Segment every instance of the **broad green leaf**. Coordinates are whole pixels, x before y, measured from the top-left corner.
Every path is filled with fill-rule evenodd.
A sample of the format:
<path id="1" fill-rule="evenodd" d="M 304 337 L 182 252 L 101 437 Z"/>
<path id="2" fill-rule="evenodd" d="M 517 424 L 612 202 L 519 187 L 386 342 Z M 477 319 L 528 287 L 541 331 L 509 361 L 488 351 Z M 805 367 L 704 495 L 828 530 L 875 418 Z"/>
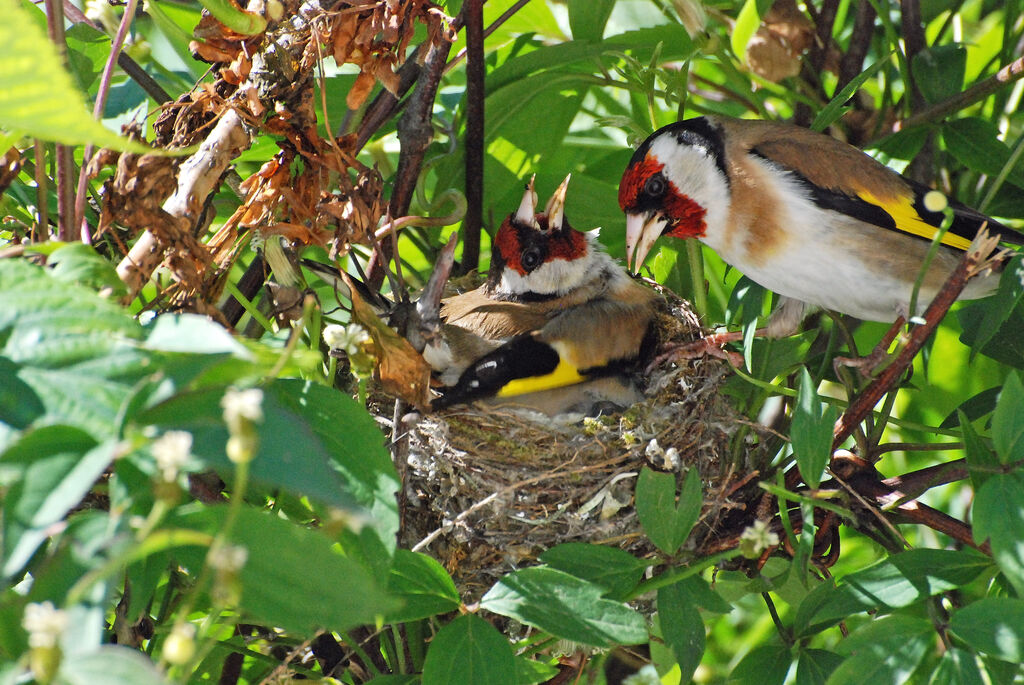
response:
<path id="1" fill-rule="evenodd" d="M 0 44 L 5 45 L 0 57 L 0 130 L 69 145 L 93 144 L 120 151 L 166 154 L 116 134 L 92 118 L 83 94 L 74 84 L 53 44 L 16 0 L 0 0 L 0 15 L 5 18 L 0 24 Z"/>
<path id="2" fill-rule="evenodd" d="M 693 575 L 675 583 L 673 587 L 690 603 L 697 607 L 713 613 L 730 613 L 734 606 L 724 599 L 716 590 L 712 589 L 708 582 L 698 575 Z"/>
<path id="3" fill-rule="evenodd" d="M 604 32 L 605 27 L 617 0 L 569 0 L 568 4 L 569 22 L 573 37 L 575 39 L 600 41 Z"/>
<path id="4" fill-rule="evenodd" d="M 984 681 L 977 663 L 977 658 L 975 654 L 956 647 L 952 647 L 946 650 L 932 674 L 929 685 L 983 685 Z"/>
<path id="5" fill-rule="evenodd" d="M 961 341 L 970 346 L 973 352 L 979 352 L 1017 368 L 1024 367 L 1024 344 L 1021 340 L 1021 331 L 1024 327 L 1024 305 L 1020 302 L 1024 296 L 1022 281 L 1024 277 L 1024 255 L 1015 255 L 1004 268 L 997 291 L 994 295 L 962 308 L 958 313 L 963 330 Z"/>
<path id="6" fill-rule="evenodd" d="M 549 664 L 522 656 L 517 655 L 515 659 L 516 673 L 517 681 L 518 685 L 539 685 L 547 682 L 559 674 L 559 669 Z"/>
<path id="7" fill-rule="evenodd" d="M 840 651 L 848 657 L 836 669 L 826 682 L 830 685 L 862 685 L 867 682 L 876 685 L 899 685 L 905 683 L 934 645 L 936 639 L 933 626 L 924 619 L 895 615 L 875 620 L 863 626 L 840 644 Z"/>
<path id="8" fill-rule="evenodd" d="M 902 552 L 865 569 L 846 575 L 836 587 L 824 583 L 810 592 L 797 609 L 794 625 L 795 634 L 803 637 L 846 618 L 852 614 L 874 609 L 893 609 L 906 607 L 937 594 L 958 588 L 970 583 L 991 567 L 991 562 L 987 557 L 973 552 L 949 550 L 916 549 Z"/>
<path id="9" fill-rule="evenodd" d="M 443 627 L 432 640 L 425 660 L 422 678 L 422 685 L 447 685 L 457 683 L 486 683 L 496 685 L 517 685 L 516 667 L 512 650 L 506 638 L 485 620 L 471 613 L 459 617 Z"/>
<path id="10" fill-rule="evenodd" d="M 136 348 L 143 330 L 123 309 L 85 289 L 71 287 L 56 278 L 49 270 L 16 260 L 1 260 L 0 268 L 0 358 L 7 359 L 0 366 L 0 407 L 15 407 L 27 387 L 32 391 L 24 396 L 25 411 L 10 411 L 11 419 L 23 429 L 25 419 L 32 417 L 37 424 L 56 423 L 72 425 L 87 431 L 99 441 L 113 436 L 117 429 L 116 422 L 122 405 L 137 381 L 154 371 L 147 364 L 146 356 Z"/>
<path id="11" fill-rule="evenodd" d="M 1021 542 L 1024 538 L 1024 476 L 1019 471 L 1007 474 L 996 473 L 990 476 L 976 494 L 972 511 L 974 526 L 973 535 L 975 540 L 980 543 L 988 539 L 992 549 L 993 557 L 1000 569 L 1018 592 L 1024 593 L 1024 546 Z"/>
<path id="12" fill-rule="evenodd" d="M 98 683 L 116 683 L 120 685 L 159 685 L 168 682 L 153 660 L 139 650 L 117 645 L 104 645 L 95 651 L 84 654 L 70 655 L 62 660 L 56 681 L 62 685 L 94 685 Z"/>
<path id="13" fill-rule="evenodd" d="M 575 41 L 546 46 L 511 59 L 488 75 L 487 84 L 488 97 L 497 90 L 539 71 L 555 69 L 589 74 L 593 72 L 592 60 L 607 54 L 629 51 L 640 61 L 649 60 L 658 44 L 663 44 L 661 56 L 664 61 L 690 58 L 695 48 L 682 24 L 668 24 L 660 26 L 630 31 L 607 37 L 600 41 Z"/>
<path id="14" fill-rule="evenodd" d="M 729 682 L 744 685 L 782 685 L 791 666 L 792 656 L 788 647 L 774 645 L 763 645 L 754 648 L 737 664 L 730 675 Z"/>
<path id="15" fill-rule="evenodd" d="M 949 413 L 940 425 L 939 428 L 954 428 L 963 424 L 964 419 L 971 422 L 989 414 L 994 410 L 1001 387 L 993 387 L 979 392 L 961 403 L 955 411 Z"/>
<path id="16" fill-rule="evenodd" d="M 800 386 L 796 404 L 793 410 L 791 437 L 794 451 L 801 476 L 810 487 L 817 488 L 820 483 L 824 470 L 830 460 L 834 426 L 837 418 L 837 409 L 821 401 L 817 394 L 817 388 L 805 366 L 800 372 Z"/>
<path id="17" fill-rule="evenodd" d="M 988 597 L 971 603 L 954 613 L 950 622 L 950 630 L 959 638 L 975 649 L 998 659 L 1019 664 L 1024 660 L 1024 600 L 1004 597 Z"/>
<path id="18" fill-rule="evenodd" d="M 659 589 L 657 594 L 658 620 L 662 637 L 667 645 L 672 649 L 679 667 L 682 681 L 688 681 L 700 663 L 705 650 L 705 626 L 698 611 L 685 587 L 680 584 L 674 584 Z"/>
<path id="19" fill-rule="evenodd" d="M 65 33 L 69 67 L 79 89 L 87 93 L 100 74 L 110 53 L 111 43 L 110 37 L 85 23 L 79 23 L 68 28 Z"/>
<path id="20" fill-rule="evenodd" d="M 796 674 L 796 685 L 824 685 L 831 674 L 843 661 L 843 657 L 833 652 L 819 649 L 802 649 L 798 655 Z"/>
<path id="21" fill-rule="evenodd" d="M 688 471 L 677 505 L 676 498 L 676 478 L 674 474 L 661 473 L 644 466 L 638 479 L 635 497 L 637 514 L 647 536 L 660 549 L 667 554 L 674 554 L 685 541 L 698 518 L 703 503 L 701 481 L 696 469 Z"/>
<path id="22" fill-rule="evenodd" d="M 1007 377 L 1000 393 L 992 419 L 992 439 L 999 461 L 1004 465 L 1012 464 L 1024 460 L 1024 399 L 1024 387 L 1018 373 L 1011 373 Z"/>
<path id="23" fill-rule="evenodd" d="M 387 623 L 403 623 L 457 610 L 461 604 L 459 594 L 448 572 L 434 559 L 425 555 L 400 549 L 395 552 L 392 567 L 389 574 L 387 588 L 390 593 L 403 602 L 402 606 L 388 615 L 386 619 Z"/>
<path id="24" fill-rule="evenodd" d="M 96 290 L 107 288 L 115 295 L 125 292 L 124 284 L 117 275 L 115 267 L 110 261 L 98 254 L 92 246 L 78 242 L 67 244 L 54 251 L 47 260 L 47 264 L 53 267 L 52 273 L 54 278 L 69 284 L 80 284 Z"/>
<path id="25" fill-rule="evenodd" d="M 540 554 L 540 560 L 549 566 L 600 586 L 610 597 L 622 597 L 635 587 L 649 563 L 639 559 L 624 550 L 608 546 L 574 542 L 561 544 Z"/>
<path id="26" fill-rule="evenodd" d="M 533 567 L 511 573 L 499 580 L 485 595 L 481 601 L 481 608 L 512 618 L 561 638 L 590 645 L 603 647 L 615 644 L 635 644 L 647 641 L 647 628 L 642 616 L 622 603 L 602 598 L 602 588 L 558 570 L 544 567 Z"/>
<path id="27" fill-rule="evenodd" d="M 0 455 L 0 468 L 17 470 L 21 476 L 7 488 L 3 500 L 3 577 L 11 577 L 25 565 L 42 542 L 49 536 L 48 529 L 63 519 L 82 499 L 114 458 L 116 444 L 112 440 L 98 445 L 90 435 L 74 427 L 52 425 L 31 431 Z"/>
<path id="28" fill-rule="evenodd" d="M 964 117 L 946 122 L 942 128 L 942 137 L 948 151 L 958 162 L 975 171 L 993 176 L 999 175 L 1010 161 L 1010 149 L 999 139 L 1000 133 L 998 127 L 993 123 L 977 117 Z M 1024 189 L 1024 176 L 1019 161 L 1007 174 L 1007 181 Z"/>
<path id="29" fill-rule="evenodd" d="M 248 556 L 240 572 L 242 608 L 247 621 L 276 626 L 300 634 L 308 634 L 316 629 L 345 630 L 361 624 L 373 623 L 398 607 L 399 601 L 389 594 L 363 566 L 339 553 L 330 539 L 320 531 L 295 524 L 273 514 L 242 507 L 228 537 L 230 544 L 245 548 Z M 185 514 L 172 521 L 176 526 L 216 534 L 224 530 L 229 507 L 219 506 Z"/>
<path id="30" fill-rule="evenodd" d="M 322 504 L 345 509 L 355 509 L 356 502 L 370 509 L 368 524 L 380 531 L 382 540 L 392 538 L 397 526 L 397 507 L 393 495 L 397 487 L 397 477 L 383 447 L 383 438 L 369 415 L 350 398 L 332 389 L 298 380 L 277 380 L 265 387 L 263 403 L 264 420 L 258 427 L 260 439 L 258 451 L 248 468 L 254 482 L 271 490 L 283 488 L 299 496 L 307 496 Z M 235 468 L 224 452 L 228 436 L 220 405 L 224 388 L 211 388 L 177 395 L 139 414 L 135 419 L 143 425 L 155 425 L 163 429 L 187 430 L 193 434 L 193 454 L 211 467 L 230 473 Z"/>
<path id="31" fill-rule="evenodd" d="M 150 350 L 196 354 L 230 354 L 243 358 L 251 358 L 251 353 L 221 325 L 215 323 L 208 317 L 196 314 L 186 313 L 182 314 L 164 314 L 156 317 L 146 328 L 147 335 L 143 347 Z"/>
<path id="32" fill-rule="evenodd" d="M 962 90 L 966 65 L 967 52 L 964 46 L 956 44 L 930 46 L 914 55 L 911 65 L 915 83 L 927 102 L 934 104 L 958 94 Z"/>

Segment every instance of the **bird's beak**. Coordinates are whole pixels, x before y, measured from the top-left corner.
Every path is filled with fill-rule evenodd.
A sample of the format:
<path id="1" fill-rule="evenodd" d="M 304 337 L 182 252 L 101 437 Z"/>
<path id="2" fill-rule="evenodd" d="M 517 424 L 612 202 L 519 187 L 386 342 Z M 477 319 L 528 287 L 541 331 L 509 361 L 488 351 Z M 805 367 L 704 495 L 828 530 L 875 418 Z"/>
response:
<path id="1" fill-rule="evenodd" d="M 515 220 L 521 224 L 533 226 L 539 229 L 535 216 L 538 200 L 538 196 L 534 189 L 534 184 L 535 176 L 533 176 L 527 185 L 521 203 L 514 216 Z"/>
<path id="2" fill-rule="evenodd" d="M 561 230 L 564 216 L 564 207 L 568 184 L 571 177 L 570 173 L 563 181 L 553 194 L 546 205 L 545 214 L 548 219 L 548 226 L 550 231 L 557 231 Z"/>
<path id="3" fill-rule="evenodd" d="M 666 226 L 666 220 L 658 213 L 645 212 L 636 214 L 632 213 L 626 215 L 626 243 L 627 265 L 631 272 L 635 273 L 639 271 L 655 242 L 661 235 Z"/>

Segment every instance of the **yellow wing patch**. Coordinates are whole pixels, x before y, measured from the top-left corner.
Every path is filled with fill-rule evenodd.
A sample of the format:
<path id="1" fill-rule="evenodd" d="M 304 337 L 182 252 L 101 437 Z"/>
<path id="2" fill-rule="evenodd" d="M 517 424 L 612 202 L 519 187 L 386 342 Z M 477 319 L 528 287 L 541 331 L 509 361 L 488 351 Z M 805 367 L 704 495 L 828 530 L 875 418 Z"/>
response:
<path id="1" fill-rule="evenodd" d="M 576 384 L 588 380 L 586 376 L 582 375 L 572 359 L 571 349 L 563 342 L 557 341 L 548 344 L 559 354 L 559 361 L 555 369 L 547 374 L 516 379 L 507 383 L 496 393 L 498 397 L 508 397 L 558 388 Z"/>
<path id="2" fill-rule="evenodd" d="M 923 220 L 913 206 L 912 197 L 901 197 L 897 199 L 883 200 L 866 191 L 862 191 L 857 194 L 863 200 L 879 207 L 892 216 L 898 230 L 932 240 L 940 229 Z M 967 250 L 972 242 L 968 239 L 948 232 L 941 238 L 941 244 L 962 250 Z M 937 198 L 932 197 L 929 202 L 934 206 L 938 205 Z M 931 191 L 939 195 L 936 191 Z"/>

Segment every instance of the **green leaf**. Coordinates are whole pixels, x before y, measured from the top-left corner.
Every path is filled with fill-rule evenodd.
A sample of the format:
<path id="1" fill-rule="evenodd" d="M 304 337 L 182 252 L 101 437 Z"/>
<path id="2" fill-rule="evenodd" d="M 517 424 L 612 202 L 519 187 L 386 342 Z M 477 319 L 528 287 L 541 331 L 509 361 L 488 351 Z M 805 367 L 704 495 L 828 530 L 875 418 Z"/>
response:
<path id="1" fill-rule="evenodd" d="M 821 132 L 841 117 L 846 112 L 846 103 L 850 101 L 863 84 L 870 78 L 882 67 L 890 61 L 887 59 L 880 59 L 855 77 L 837 94 L 829 102 L 817 115 L 810 126 L 811 130 Z"/>
<path id="2" fill-rule="evenodd" d="M 569 22 L 573 38 L 579 40 L 587 40 L 600 41 L 603 35 L 605 27 L 617 0 L 569 0 L 568 4 Z"/>
<path id="3" fill-rule="evenodd" d="M 1010 161 L 1011 150 L 999 139 L 1000 133 L 998 127 L 992 122 L 976 117 L 966 117 L 948 121 L 942 127 L 942 137 L 948 151 L 959 163 L 975 171 L 992 176 L 998 176 Z M 1007 181 L 1019 187 L 1024 187 L 1024 176 L 1018 163 L 1007 175 Z"/>
<path id="4" fill-rule="evenodd" d="M 1001 660 L 1019 664 L 1024 660 L 1024 600 L 1004 597 L 988 597 L 973 602 L 954 613 L 950 622 L 950 630 L 959 638 L 975 649 Z"/>
<path id="5" fill-rule="evenodd" d="M 22 569 L 42 542 L 47 540 L 49 528 L 62 520 L 69 511 L 76 507 L 114 458 L 116 443 L 109 441 L 98 445 L 88 433 L 73 427 L 54 425 L 43 427 L 28 433 L 0 455 L 0 469 L 17 471 L 19 476 L 6 491 L 3 500 L 3 577 L 11 577 Z"/>
<path id="6" fill-rule="evenodd" d="M 457 610 L 461 603 L 459 594 L 448 572 L 435 560 L 425 555 L 398 548 L 395 553 L 388 579 L 388 591 L 404 603 L 400 608 L 388 614 L 386 623 L 399 623 L 412 621 Z"/>
<path id="7" fill-rule="evenodd" d="M 642 616 L 622 603 L 602 598 L 602 588 L 558 570 L 544 567 L 533 567 L 511 573 L 499 580 L 485 595 L 481 601 L 481 608 L 512 618 L 561 638 L 600 647 L 616 644 L 635 644 L 647 641 L 647 628 Z"/>
<path id="8" fill-rule="evenodd" d="M 0 383 L 0 408 L 18 405 L 20 392 L 29 387 L 27 413 L 13 412 L 13 420 L 21 424 L 32 415 L 36 424 L 60 423 L 76 426 L 103 440 L 116 434 L 116 423 L 122 405 L 137 381 L 153 371 L 147 364 L 146 356 L 137 350 L 137 339 L 141 337 L 141 329 L 122 308 L 84 289 L 71 287 L 55 278 L 49 270 L 16 260 L 0 260 L 0 356 L 10 360 L 0 364 L 0 376 L 18 380 Z"/>
<path id="9" fill-rule="evenodd" d="M 972 422 L 994 411 L 1001 387 L 994 387 L 981 391 L 964 401 L 952 412 L 948 414 L 939 427 L 944 429 L 949 428 L 955 428 L 962 425 L 964 420 Z"/>
<path id="10" fill-rule="evenodd" d="M 796 685 L 824 685 L 831 674 L 843 661 L 843 657 L 833 652 L 819 649 L 802 649 L 799 654 L 797 662 L 796 679 Z"/>
<path id="11" fill-rule="evenodd" d="M 751 650 L 735 667 L 730 675 L 729 682 L 744 685 L 782 685 L 791 666 L 792 658 L 789 648 L 775 645 L 762 645 Z"/>
<path id="12" fill-rule="evenodd" d="M 330 539 L 320 531 L 295 524 L 272 514 L 245 507 L 238 512 L 238 518 L 228 537 L 231 544 L 246 548 L 247 558 L 240 572 L 242 605 L 247 621 L 276 626 L 300 634 L 307 634 L 318 629 L 345 630 L 361 624 L 371 624 L 399 606 L 398 600 L 386 592 L 363 566 L 339 553 Z M 188 513 L 172 520 L 176 526 L 216 534 L 224 530 L 229 507 L 221 506 Z"/>
<path id="13" fill-rule="evenodd" d="M 915 84 L 928 103 L 934 104 L 958 94 L 962 91 L 967 58 L 967 52 L 964 46 L 958 44 L 933 45 L 915 54 L 911 64 Z"/>
<path id="14" fill-rule="evenodd" d="M 821 585 L 810 592 L 798 606 L 794 623 L 794 631 L 797 636 L 809 635 L 848 617 L 852 614 L 875 609 L 895 609 L 909 606 L 937 594 L 961 587 L 973 581 L 992 566 L 990 560 L 981 554 L 967 551 L 916 549 L 902 552 L 865 569 L 845 576 L 837 586 Z"/>
<path id="15" fill-rule="evenodd" d="M 703 503 L 701 481 L 695 468 L 688 472 L 677 505 L 676 498 L 676 478 L 674 474 L 661 473 L 644 466 L 638 479 L 635 498 L 637 514 L 647 536 L 659 549 L 668 554 L 674 554 L 685 541 L 698 518 Z"/>
<path id="16" fill-rule="evenodd" d="M 998 456 L 978 434 L 968 419 L 964 416 L 962 412 L 958 412 L 964 441 L 964 449 L 968 468 L 972 483 L 975 489 L 980 489 L 990 475 L 999 472 L 1001 465 Z"/>
<path id="17" fill-rule="evenodd" d="M 47 264 L 53 267 L 52 274 L 54 278 L 66 283 L 83 285 L 96 290 L 109 288 L 113 296 L 126 292 L 125 285 L 118 275 L 114 266 L 110 261 L 98 254 L 92 246 L 77 242 L 67 244 L 54 251 L 47 259 Z"/>
<path id="18" fill-rule="evenodd" d="M 923 619 L 894 615 L 875 620 L 861 627 L 840 644 L 841 652 L 848 656 L 828 678 L 829 685 L 862 685 L 867 682 L 876 685 L 899 685 L 905 683 L 931 649 L 935 640 L 934 629 L 930 622 Z"/>
<path id="19" fill-rule="evenodd" d="M 1000 393 L 992 419 L 992 437 L 997 456 L 1002 464 L 1006 465 L 1024 460 L 1024 389 L 1019 373 L 1011 373 L 1007 377 Z"/>
<path id="20" fill-rule="evenodd" d="M 432 640 L 425 660 L 421 685 L 447 685 L 455 683 L 485 683 L 497 685 L 517 685 L 516 667 L 512 650 L 506 638 L 487 622 L 478 616 L 467 614 L 457 618 L 442 628 Z"/>
<path id="21" fill-rule="evenodd" d="M 105 645 L 90 653 L 70 655 L 62 660 L 56 681 L 62 685 L 93 685 L 97 683 L 116 683 L 120 685 L 160 685 L 167 682 L 164 676 L 151 659 L 138 650 L 116 645 Z"/>
<path id="22" fill-rule="evenodd" d="M 960 309 L 958 313 L 963 331 L 960 339 L 975 351 L 1017 368 L 1024 368 L 1024 344 L 1021 333 L 1024 328 L 1024 286 L 1021 281 L 1024 276 L 1024 255 L 1017 254 L 1005 267 L 995 294 Z"/>
<path id="23" fill-rule="evenodd" d="M 705 627 L 699 612 L 686 588 L 680 583 L 659 588 L 657 596 L 658 621 L 663 639 L 672 650 L 679 668 L 682 682 L 689 681 L 702 659 L 705 649 Z"/>
<path id="24" fill-rule="evenodd" d="M 370 415 L 350 397 L 325 386 L 294 379 L 281 379 L 264 387 L 264 421 L 258 426 L 260 441 L 257 454 L 250 465 L 250 475 L 255 482 L 269 489 L 284 488 L 299 496 L 307 496 L 322 504 L 352 510 L 356 502 L 368 509 L 368 524 L 378 531 L 381 540 L 393 547 L 398 518 L 394 493 L 398 487 L 397 476 L 383 443 L 384 439 Z M 229 472 L 235 468 L 225 454 L 227 430 L 222 421 L 220 403 L 224 389 L 212 388 L 175 396 L 139 414 L 136 420 L 141 424 L 188 431 L 194 435 L 193 454 L 213 467 Z"/>
<path id="25" fill-rule="evenodd" d="M 984 682 L 974 654 L 956 647 L 952 647 L 946 650 L 932 674 L 929 685 L 983 685 Z"/>
<path id="26" fill-rule="evenodd" d="M 244 359 L 252 357 L 250 352 L 222 326 L 217 324 L 205 316 L 188 313 L 182 314 L 164 314 L 156 317 L 146 328 L 147 333 L 144 347 L 149 350 L 195 354 L 231 354 Z"/>
<path id="27" fill-rule="evenodd" d="M 516 673 L 517 681 L 518 685 L 537 685 L 547 682 L 559 674 L 559 669 L 549 664 L 522 656 L 517 655 L 515 659 Z"/>
<path id="28" fill-rule="evenodd" d="M 976 494 L 972 511 L 974 525 L 973 534 L 975 541 L 980 543 L 988 539 L 992 549 L 992 555 L 1000 569 L 1019 593 L 1024 593 L 1024 546 L 1021 542 L 1024 538 L 1024 474 L 1016 472 L 1008 474 L 992 474 Z"/>
<path id="29" fill-rule="evenodd" d="M 604 594 L 614 597 L 623 597 L 636 586 L 649 562 L 638 559 L 626 551 L 608 546 L 574 542 L 559 545 L 546 551 L 540 555 L 540 560 L 549 566 L 595 584 L 604 589 Z"/>
<path id="30" fill-rule="evenodd" d="M 817 388 L 805 366 L 800 372 L 800 386 L 796 404 L 793 410 L 791 433 L 792 444 L 799 470 L 805 482 L 812 488 L 817 488 L 830 458 L 834 427 L 838 411 L 832 406 L 821 401 L 817 394 Z"/>
<path id="31" fill-rule="evenodd" d="M 770 7 L 770 3 L 760 0 L 746 0 L 743 5 L 738 15 L 731 34 L 731 45 L 734 54 L 741 59 L 745 60 L 747 45 L 760 26 L 762 17 Z"/>
<path id="32" fill-rule="evenodd" d="M 117 135 L 92 118 L 83 94 L 75 86 L 52 42 L 16 0 L 0 0 L 0 15 L 5 18 L 0 24 L 0 43 L 6 47 L 0 55 L 0 130 L 69 145 L 93 144 L 115 150 L 145 153 L 169 154 Z"/>

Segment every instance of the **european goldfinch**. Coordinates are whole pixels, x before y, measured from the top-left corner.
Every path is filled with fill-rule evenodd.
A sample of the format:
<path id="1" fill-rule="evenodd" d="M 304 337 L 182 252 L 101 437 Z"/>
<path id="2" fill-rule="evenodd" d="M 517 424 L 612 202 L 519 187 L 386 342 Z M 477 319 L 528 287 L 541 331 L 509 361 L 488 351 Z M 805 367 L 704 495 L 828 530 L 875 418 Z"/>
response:
<path id="1" fill-rule="evenodd" d="M 781 304 L 769 321 L 767 334 L 774 337 L 793 333 L 810 307 L 821 307 L 871 321 L 890 322 L 922 313 L 982 226 L 1005 241 L 1021 244 L 1024 236 L 934 190 L 907 179 L 852 146 L 825 135 L 787 124 L 704 115 L 672 124 L 655 132 L 636 150 L 622 178 L 619 190 L 619 205 L 626 214 L 627 263 L 638 270 L 658 237 L 697 238 L 754 281 L 784 297 Z M 952 225 L 924 276 L 914 313 L 909 311 L 914 285 L 947 207 L 953 212 Z M 964 300 L 983 297 L 995 291 L 999 277 L 990 275 L 970 280 L 961 296 Z"/>
<path id="2" fill-rule="evenodd" d="M 649 339 L 658 295 L 632 279 L 598 244 L 595 232 L 583 233 L 571 227 L 563 214 L 568 176 L 551 198 L 543 213 L 536 213 L 537 196 L 530 181 L 518 209 L 503 222 L 493 240 L 491 267 L 485 285 L 442 302 L 443 333 L 423 353 L 447 387 L 434 406 L 444 406 L 486 397 L 517 398 L 514 403 L 538 408 L 550 414 L 607 401 L 617 404 L 620 390 L 631 401 L 637 399 L 619 372 L 639 357 L 645 341 Z M 570 395 L 550 392 L 572 386 Z"/>
<path id="3" fill-rule="evenodd" d="M 538 199 L 530 180 L 517 211 L 507 217 L 493 239 L 491 264 L 487 280 L 481 287 L 442 301 L 439 329 L 427 335 L 423 356 L 434 371 L 440 395 L 433 403 L 435 409 L 477 400 L 522 406 L 551 415 L 573 412 L 592 413 L 610 405 L 623 407 L 642 398 L 628 373 L 632 364 L 653 345 L 653 320 L 660 295 L 633 280 L 605 251 L 597 240 L 596 232 L 584 233 L 573 228 L 563 216 L 568 176 L 555 192 L 542 213 L 536 213 Z M 349 280 L 381 315 L 393 320 L 402 308 L 363 289 L 361 282 Z M 341 280 L 333 267 L 303 259 L 303 264 L 349 297 L 349 286 Z"/>

